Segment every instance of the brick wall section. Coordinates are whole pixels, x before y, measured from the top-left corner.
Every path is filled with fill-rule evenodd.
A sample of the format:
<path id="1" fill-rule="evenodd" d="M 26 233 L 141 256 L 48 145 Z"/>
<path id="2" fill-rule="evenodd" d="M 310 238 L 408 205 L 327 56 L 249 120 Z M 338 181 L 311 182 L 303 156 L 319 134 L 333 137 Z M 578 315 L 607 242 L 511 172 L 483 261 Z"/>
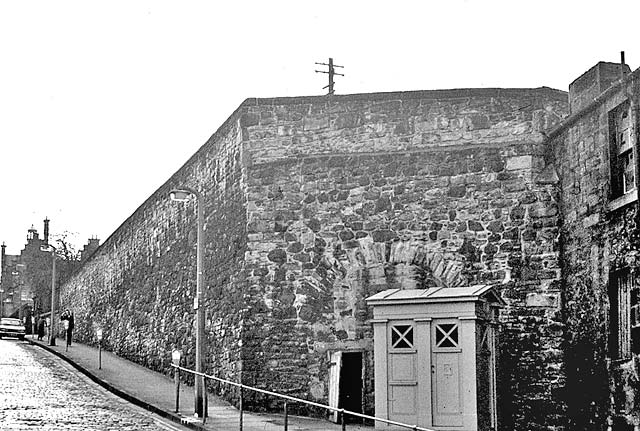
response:
<path id="1" fill-rule="evenodd" d="M 186 367 L 193 368 L 195 341 L 195 318 L 193 303 L 195 292 L 197 219 L 195 203 L 172 202 L 168 196 L 171 189 L 186 186 L 201 190 L 204 196 L 206 245 L 204 279 L 207 314 L 205 327 L 207 372 L 217 371 L 229 378 L 239 378 L 241 324 L 243 303 L 242 262 L 246 245 L 246 226 L 242 172 L 242 151 L 238 116 L 234 114 L 206 144 L 174 175 L 136 210 L 89 259 L 82 268 L 61 290 L 61 305 L 75 310 L 78 340 L 95 344 L 95 331 L 98 326 L 104 328 L 104 348 L 155 370 L 169 373 L 172 349 L 182 349 Z"/>
<path id="2" fill-rule="evenodd" d="M 631 204 L 614 211 L 608 211 L 610 179 L 608 112 L 627 99 L 624 88 L 618 85 L 601 101 L 568 119 L 566 125 L 553 134 L 550 142 L 554 150 L 556 167 L 560 174 L 562 233 L 561 250 L 565 296 L 567 400 L 570 429 L 582 430 L 601 429 L 615 416 L 614 409 L 627 410 L 626 419 L 635 424 L 640 418 L 640 405 L 635 406 L 633 401 L 638 392 L 625 382 L 631 374 L 637 373 L 634 361 L 622 364 L 608 361 L 609 308 L 608 293 L 609 270 L 627 267 L 636 268 L 635 256 L 638 249 L 637 204 Z M 610 401 L 615 392 L 624 401 L 616 408 Z"/>
<path id="3" fill-rule="evenodd" d="M 545 165 L 541 131 L 555 124 L 566 112 L 566 94 L 548 89 L 530 90 L 457 90 L 307 99 L 249 100 L 242 121 L 248 167 L 248 246 L 246 258 L 254 313 L 243 324 L 256 335 L 245 342 L 243 369 L 246 382 L 326 402 L 329 351 L 360 348 L 371 365 L 372 335 L 367 319 L 371 317 L 363 299 L 386 288 L 423 288 L 434 285 L 496 283 L 511 306 L 502 313 L 506 326 L 503 335 L 501 389 L 502 422 L 506 429 L 552 429 L 562 423 L 563 404 L 558 391 L 564 385 L 557 238 L 558 209 L 555 173 Z M 373 367 L 366 369 L 366 412 L 373 413 Z"/>

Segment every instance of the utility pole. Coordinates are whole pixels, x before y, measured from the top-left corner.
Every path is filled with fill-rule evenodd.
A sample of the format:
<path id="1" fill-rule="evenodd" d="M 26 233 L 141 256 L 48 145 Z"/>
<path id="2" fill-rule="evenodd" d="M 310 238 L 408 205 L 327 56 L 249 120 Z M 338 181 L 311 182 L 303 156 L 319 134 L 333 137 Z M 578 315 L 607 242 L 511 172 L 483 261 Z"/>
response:
<path id="1" fill-rule="evenodd" d="M 317 62 L 314 64 L 319 65 L 328 66 L 328 71 L 316 70 L 315 73 L 324 73 L 329 75 L 329 84 L 322 89 L 328 88 L 328 95 L 334 95 L 334 75 L 343 76 L 345 75 L 340 73 L 335 72 L 335 68 L 342 68 L 344 66 L 334 65 L 333 58 L 329 58 L 329 63 L 319 63 Z"/>

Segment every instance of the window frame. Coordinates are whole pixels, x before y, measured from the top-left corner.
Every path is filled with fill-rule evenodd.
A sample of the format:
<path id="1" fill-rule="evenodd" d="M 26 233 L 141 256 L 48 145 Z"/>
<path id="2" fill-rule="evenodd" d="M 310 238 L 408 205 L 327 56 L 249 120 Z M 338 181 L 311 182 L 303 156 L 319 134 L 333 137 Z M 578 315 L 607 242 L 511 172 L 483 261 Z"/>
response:
<path id="1" fill-rule="evenodd" d="M 460 325 L 456 322 L 448 322 L 446 323 L 437 323 L 435 326 L 435 331 L 434 338 L 435 348 L 440 349 L 456 349 L 460 348 Z M 453 345 L 443 345 L 446 343 L 450 343 Z M 446 329 L 445 326 L 450 327 L 450 329 Z"/>
<path id="2" fill-rule="evenodd" d="M 628 360 L 636 353 L 640 353 L 640 289 L 636 282 L 635 269 L 626 267 L 610 272 L 608 292 L 609 300 L 609 357 L 615 360 Z"/>
<path id="3" fill-rule="evenodd" d="M 415 325 L 411 322 L 395 322 L 390 325 L 389 340 L 389 351 L 396 351 L 407 352 L 416 350 Z M 400 346 L 399 348 L 398 344 L 403 341 L 410 345 L 408 347 Z M 393 339 L 394 337 L 394 330 L 400 338 L 394 343 Z M 401 332 L 398 328 L 401 327 L 408 327 L 407 331 Z M 406 336 L 410 332 L 411 339 L 410 343 Z"/>
<path id="4" fill-rule="evenodd" d="M 624 198 L 630 196 L 631 193 L 637 193 L 638 185 L 638 178 L 636 157 L 637 157 L 633 133 L 632 114 L 629 100 L 625 100 L 609 111 L 608 114 L 610 169 L 610 201 Z M 631 181 L 626 179 L 631 176 Z"/>

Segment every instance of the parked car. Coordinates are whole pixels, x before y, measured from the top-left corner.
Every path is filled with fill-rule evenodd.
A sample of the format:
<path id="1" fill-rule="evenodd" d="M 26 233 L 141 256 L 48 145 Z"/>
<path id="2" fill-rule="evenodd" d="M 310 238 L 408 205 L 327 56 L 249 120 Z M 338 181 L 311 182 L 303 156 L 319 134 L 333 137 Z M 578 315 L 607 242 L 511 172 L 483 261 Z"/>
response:
<path id="1" fill-rule="evenodd" d="M 24 340 L 25 336 L 26 329 L 20 319 L 12 318 L 0 318 L 0 338 L 5 337 L 16 337 L 21 340 Z"/>

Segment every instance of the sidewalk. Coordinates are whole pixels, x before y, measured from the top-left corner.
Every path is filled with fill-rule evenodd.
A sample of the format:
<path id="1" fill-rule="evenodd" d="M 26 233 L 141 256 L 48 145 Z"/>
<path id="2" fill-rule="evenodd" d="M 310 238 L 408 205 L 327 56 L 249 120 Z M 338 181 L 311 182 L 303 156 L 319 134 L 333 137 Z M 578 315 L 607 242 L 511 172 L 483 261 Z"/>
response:
<path id="1" fill-rule="evenodd" d="M 180 387 L 180 410 L 175 414 L 175 385 L 173 379 L 129 361 L 110 352 L 102 350 L 102 366 L 99 370 L 99 352 L 97 348 L 73 342 L 67 352 L 64 339 L 56 339 L 56 346 L 49 346 L 47 340 L 39 341 L 27 335 L 28 341 L 53 353 L 65 360 L 97 383 L 119 396 L 135 404 L 173 421 L 197 430 L 239 430 L 239 410 L 227 402 L 210 393 L 208 395 L 208 417 L 203 425 L 201 420 L 193 417 L 194 401 L 194 389 L 182 383 Z M 243 431 L 279 431 L 284 429 L 284 414 L 258 414 L 245 411 L 243 415 Z M 325 420 L 289 415 L 288 429 L 294 431 L 318 430 L 339 431 L 341 426 Z M 373 427 L 348 424 L 347 430 L 373 430 Z"/>

